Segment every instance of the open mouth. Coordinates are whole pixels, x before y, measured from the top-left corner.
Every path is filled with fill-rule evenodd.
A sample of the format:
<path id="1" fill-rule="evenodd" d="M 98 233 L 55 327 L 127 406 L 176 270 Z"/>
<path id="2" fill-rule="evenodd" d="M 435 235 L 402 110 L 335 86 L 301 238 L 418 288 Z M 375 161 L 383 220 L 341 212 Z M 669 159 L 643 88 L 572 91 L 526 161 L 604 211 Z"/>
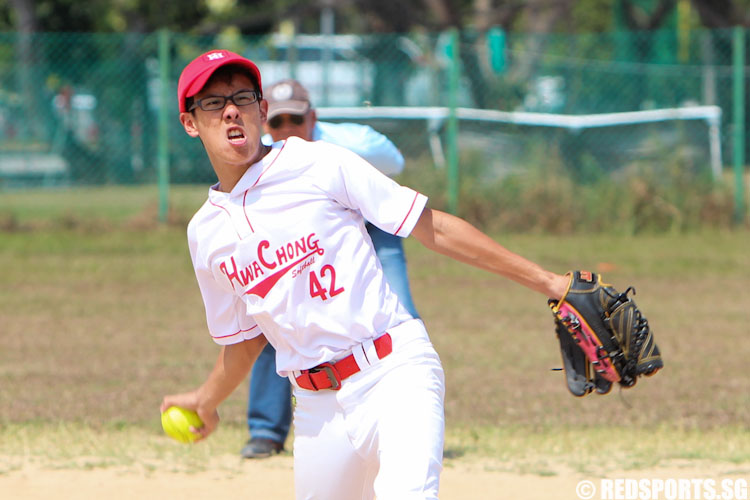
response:
<path id="1" fill-rule="evenodd" d="M 237 128 L 232 128 L 227 132 L 227 137 L 230 143 L 237 145 L 244 144 L 246 138 L 244 133 L 241 129 Z"/>

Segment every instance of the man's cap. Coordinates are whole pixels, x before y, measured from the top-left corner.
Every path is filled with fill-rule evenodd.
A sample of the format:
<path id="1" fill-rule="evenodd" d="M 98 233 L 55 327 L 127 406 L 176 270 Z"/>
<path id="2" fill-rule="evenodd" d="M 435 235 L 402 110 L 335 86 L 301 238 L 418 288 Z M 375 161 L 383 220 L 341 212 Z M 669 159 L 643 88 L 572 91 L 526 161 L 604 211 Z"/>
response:
<path id="1" fill-rule="evenodd" d="M 179 78 L 178 85 L 178 99 L 180 112 L 186 112 L 185 100 L 199 93 L 213 73 L 220 67 L 230 64 L 234 64 L 247 68 L 253 76 L 258 86 L 259 97 L 262 97 L 261 77 L 259 69 L 252 61 L 237 54 L 226 50 L 212 50 L 199 56 L 189 63 L 183 70 Z"/>
<path id="2" fill-rule="evenodd" d="M 265 98 L 269 104 L 267 118 L 270 119 L 278 115 L 283 114 L 304 115 L 311 107 L 308 91 L 298 81 L 291 79 L 287 79 L 278 82 L 268 87 Z"/>

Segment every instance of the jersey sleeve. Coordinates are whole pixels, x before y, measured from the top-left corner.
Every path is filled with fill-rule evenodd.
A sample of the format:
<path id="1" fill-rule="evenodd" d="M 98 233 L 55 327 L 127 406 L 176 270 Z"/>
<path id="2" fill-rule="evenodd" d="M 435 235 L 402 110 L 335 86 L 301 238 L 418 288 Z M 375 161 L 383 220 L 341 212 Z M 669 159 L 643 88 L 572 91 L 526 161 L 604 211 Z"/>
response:
<path id="1" fill-rule="evenodd" d="M 334 175 L 325 175 L 321 172 L 315 176 L 329 194 L 345 207 L 359 211 L 366 220 L 384 231 L 402 237 L 408 236 L 416 224 L 427 202 L 426 196 L 408 187 L 400 185 L 379 171 L 361 157 L 345 148 L 331 144 L 316 142 L 322 150 L 322 168 L 327 169 L 335 168 Z"/>
<path id="2" fill-rule="evenodd" d="M 314 133 L 314 139 L 329 142 L 346 148 L 360 156 L 384 174 L 390 176 L 396 175 L 403 171 L 404 165 L 404 157 L 390 139 L 371 127 L 363 124 L 347 123 L 337 124 L 317 121 Z"/>
<path id="3" fill-rule="evenodd" d="M 252 317 L 247 314 L 245 304 L 238 295 L 220 285 L 214 277 L 211 264 L 199 247 L 196 236 L 196 230 L 192 221 L 188 228 L 188 236 L 190 252 L 194 267 L 197 280 L 205 307 L 208 330 L 213 341 L 220 345 L 230 345 L 254 338 L 263 333 L 260 328 Z"/>

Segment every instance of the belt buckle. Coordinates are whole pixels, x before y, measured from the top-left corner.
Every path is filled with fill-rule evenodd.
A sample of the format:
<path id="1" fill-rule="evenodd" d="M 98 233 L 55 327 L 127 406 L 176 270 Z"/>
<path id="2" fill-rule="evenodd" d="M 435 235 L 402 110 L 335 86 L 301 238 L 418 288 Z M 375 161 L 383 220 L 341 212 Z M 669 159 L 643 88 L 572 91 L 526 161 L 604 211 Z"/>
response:
<path id="1" fill-rule="evenodd" d="M 326 373 L 331 384 L 330 389 L 336 391 L 340 389 L 341 385 L 341 379 L 338 372 L 330 362 L 325 362 L 311 369 L 310 368 L 310 372 L 315 373 L 322 371 Z"/>

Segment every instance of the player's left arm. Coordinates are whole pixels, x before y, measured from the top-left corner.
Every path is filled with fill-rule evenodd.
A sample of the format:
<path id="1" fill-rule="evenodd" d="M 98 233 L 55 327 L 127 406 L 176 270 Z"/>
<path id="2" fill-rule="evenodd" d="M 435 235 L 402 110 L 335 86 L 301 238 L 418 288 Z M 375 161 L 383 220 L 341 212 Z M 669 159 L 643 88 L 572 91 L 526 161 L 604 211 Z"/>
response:
<path id="1" fill-rule="evenodd" d="M 187 393 L 165 396 L 161 404 L 162 413 L 171 406 L 178 406 L 196 411 L 204 424 L 198 431 L 202 440 L 215 430 L 219 422 L 217 407 L 223 401 L 232 393 L 237 386 L 245 380 L 259 354 L 266 344 L 266 336 L 260 335 L 254 338 L 222 347 L 213 369 L 203 384 L 195 390 Z"/>
<path id="2" fill-rule="evenodd" d="M 560 299 L 565 293 L 569 280 L 564 276 L 546 270 L 535 263 L 507 249 L 463 219 L 438 210 L 425 208 L 411 232 L 411 234 L 427 248 L 473 266 L 501 275 L 553 299 Z"/>

